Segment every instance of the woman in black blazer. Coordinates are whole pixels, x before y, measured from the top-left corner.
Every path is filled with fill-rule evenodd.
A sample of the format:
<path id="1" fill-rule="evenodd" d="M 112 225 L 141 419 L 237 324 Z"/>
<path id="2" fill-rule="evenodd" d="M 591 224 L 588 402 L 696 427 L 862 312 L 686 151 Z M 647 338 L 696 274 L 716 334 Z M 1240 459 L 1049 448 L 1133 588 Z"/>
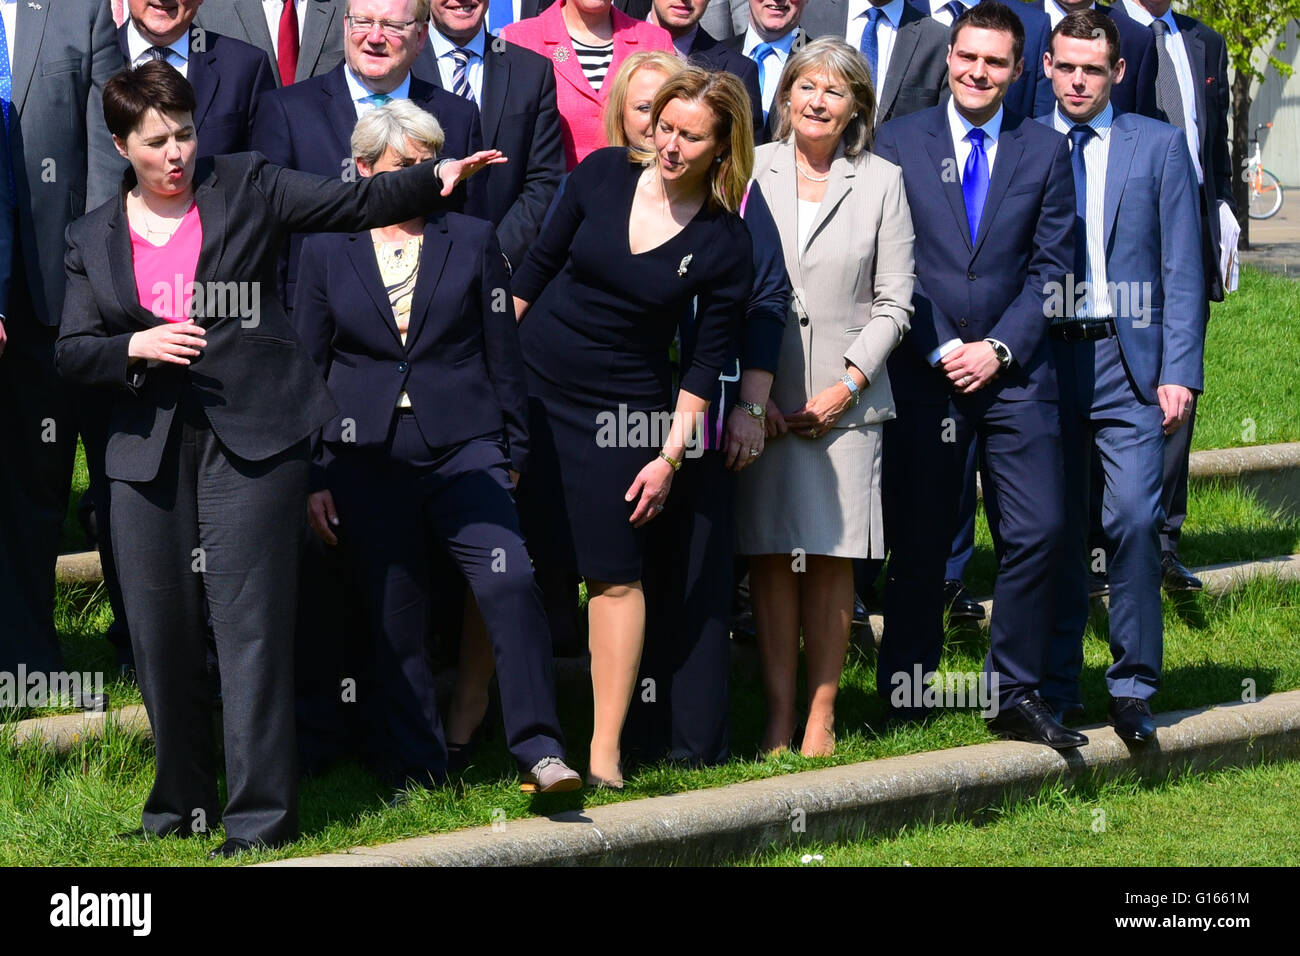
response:
<path id="1" fill-rule="evenodd" d="M 447 745 L 438 712 L 427 645 L 435 567 L 429 556 L 446 547 L 472 589 L 493 647 L 508 745 L 530 790 L 553 792 L 579 788 L 582 779 L 563 763 L 564 747 L 556 713 L 550 636 L 512 497 L 513 483 L 527 466 L 526 385 L 504 257 L 491 223 L 453 212 L 362 232 L 313 236 L 303 244 L 293 315 L 304 343 L 323 372 L 341 412 L 324 427 L 315 458 L 308 517 L 327 546 L 341 543 L 361 589 L 371 633 L 369 672 L 374 684 L 358 688 L 358 700 L 369 701 L 367 751 L 393 786 L 443 781 L 448 769 Z M 362 116 L 353 132 L 352 153 L 362 176 L 431 160 L 444 136 L 431 113 L 400 99 Z"/>
<path id="2" fill-rule="evenodd" d="M 113 77 L 103 94 L 106 121 L 119 151 L 131 163 L 118 196 L 67 228 L 67 291 L 56 355 L 59 374 L 80 385 L 112 387 L 106 460 L 117 559 L 141 687 L 157 751 L 156 780 L 135 835 L 201 834 L 221 819 L 205 669 L 207 620 L 210 616 L 222 677 L 228 798 L 224 813 L 227 840 L 212 855 L 231 856 L 258 844 L 279 845 L 297 836 L 292 654 L 300 522 L 307 489 L 309 438 L 336 410 L 317 368 L 296 338 L 275 292 L 275 263 L 286 236 L 293 232 L 362 228 L 408 218 L 412 210 L 440 206 L 456 181 L 500 154 L 483 153 L 443 166 L 444 180 L 430 166 L 353 184 L 277 168 L 255 153 L 196 160 L 191 85 L 165 63 L 152 62 Z"/>

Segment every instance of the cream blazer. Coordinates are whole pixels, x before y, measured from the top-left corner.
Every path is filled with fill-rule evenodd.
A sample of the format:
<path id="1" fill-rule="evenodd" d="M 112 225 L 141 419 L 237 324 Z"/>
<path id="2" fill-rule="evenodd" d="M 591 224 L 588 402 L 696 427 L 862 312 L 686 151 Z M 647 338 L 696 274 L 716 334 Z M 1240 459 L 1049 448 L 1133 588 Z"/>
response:
<path id="1" fill-rule="evenodd" d="M 913 226 L 899 167 L 866 151 L 850 159 L 839 148 L 832 162 L 825 197 L 804 248 L 799 249 L 797 175 L 793 141 L 768 143 L 756 149 L 754 177 L 764 194 L 779 231 L 786 266 L 793 293 L 771 397 L 782 411 L 793 411 L 844 376 L 847 359 L 866 376 L 868 383 L 857 406 L 848 408 L 835 427 L 856 427 L 896 417 L 885 361 L 910 327 L 914 281 Z"/>

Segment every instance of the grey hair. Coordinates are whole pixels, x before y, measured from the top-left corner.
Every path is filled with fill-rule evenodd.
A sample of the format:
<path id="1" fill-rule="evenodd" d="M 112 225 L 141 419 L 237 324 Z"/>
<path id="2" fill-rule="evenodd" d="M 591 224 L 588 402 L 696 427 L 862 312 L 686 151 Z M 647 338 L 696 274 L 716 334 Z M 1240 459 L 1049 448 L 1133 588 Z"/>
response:
<path id="1" fill-rule="evenodd" d="M 436 156 L 445 142 L 445 134 L 437 119 L 430 113 L 406 99 L 396 99 L 364 114 L 357 122 L 351 138 L 351 151 L 355 160 L 362 161 L 373 167 L 390 147 L 400 154 L 406 153 L 408 140 L 425 147 Z"/>
<path id="2" fill-rule="evenodd" d="M 855 103 L 855 114 L 849 121 L 841 138 L 846 156 L 852 157 L 871 147 L 874 129 L 874 117 L 877 99 L 867 64 L 861 52 L 838 37 L 827 36 L 811 41 L 792 53 L 785 66 L 774 99 L 777 111 L 776 138 L 783 141 L 791 135 L 793 128 L 789 105 L 791 88 L 800 76 L 810 73 L 825 73 L 842 78 L 849 87 Z"/>

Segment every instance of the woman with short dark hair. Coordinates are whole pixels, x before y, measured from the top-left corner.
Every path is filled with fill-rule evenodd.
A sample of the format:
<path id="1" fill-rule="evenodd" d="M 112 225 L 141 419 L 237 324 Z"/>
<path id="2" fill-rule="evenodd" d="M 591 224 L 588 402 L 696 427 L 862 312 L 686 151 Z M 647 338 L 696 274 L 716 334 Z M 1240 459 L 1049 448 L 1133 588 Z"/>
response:
<path id="1" fill-rule="evenodd" d="M 292 659 L 299 534 L 307 493 L 309 437 L 338 411 L 315 364 L 299 343 L 275 291 L 276 261 L 289 232 L 355 230 L 409 219 L 412 213 L 438 207 L 457 181 L 500 156 L 491 151 L 437 167 L 425 166 L 351 183 L 285 170 L 252 153 L 196 161 L 193 88 L 172 67 L 157 61 L 118 74 L 104 86 L 104 113 L 118 151 L 130 162 L 119 195 L 68 227 L 67 291 L 56 355 L 59 374 L 77 384 L 112 388 L 106 464 L 118 562 L 140 684 L 157 751 L 156 780 L 135 835 L 192 835 L 224 819 L 227 839 L 213 855 L 232 856 L 257 845 L 276 846 L 296 838 L 297 816 Z M 221 670 L 228 797 L 223 813 L 217 802 L 217 765 L 210 736 L 211 702 L 204 663 L 209 615 Z"/>

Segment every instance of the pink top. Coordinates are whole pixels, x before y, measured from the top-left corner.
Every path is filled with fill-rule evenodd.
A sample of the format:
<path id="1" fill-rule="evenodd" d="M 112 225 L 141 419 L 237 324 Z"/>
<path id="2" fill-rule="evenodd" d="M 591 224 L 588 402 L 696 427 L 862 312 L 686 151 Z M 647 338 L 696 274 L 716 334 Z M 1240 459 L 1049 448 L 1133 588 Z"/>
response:
<path id="1" fill-rule="evenodd" d="M 194 289 L 194 282 L 202 238 L 202 228 L 196 204 L 186 213 L 177 229 L 164 245 L 155 246 L 134 230 L 130 230 L 135 281 L 140 304 L 155 315 L 169 322 L 186 321 Z"/>
<path id="2" fill-rule="evenodd" d="M 633 19 L 614 7 L 610 8 L 614 47 L 612 60 L 600 93 L 594 91 L 585 77 L 574 50 L 562 14 L 563 0 L 558 0 L 536 17 L 518 21 L 505 27 L 500 34 L 505 40 L 533 51 L 547 58 L 552 64 L 556 79 L 557 95 L 567 167 L 570 171 L 591 152 L 608 145 L 605 140 L 602 113 L 617 70 L 628 56 L 637 51 L 658 49 L 671 53 L 675 52 L 670 35 L 661 27 Z"/>

